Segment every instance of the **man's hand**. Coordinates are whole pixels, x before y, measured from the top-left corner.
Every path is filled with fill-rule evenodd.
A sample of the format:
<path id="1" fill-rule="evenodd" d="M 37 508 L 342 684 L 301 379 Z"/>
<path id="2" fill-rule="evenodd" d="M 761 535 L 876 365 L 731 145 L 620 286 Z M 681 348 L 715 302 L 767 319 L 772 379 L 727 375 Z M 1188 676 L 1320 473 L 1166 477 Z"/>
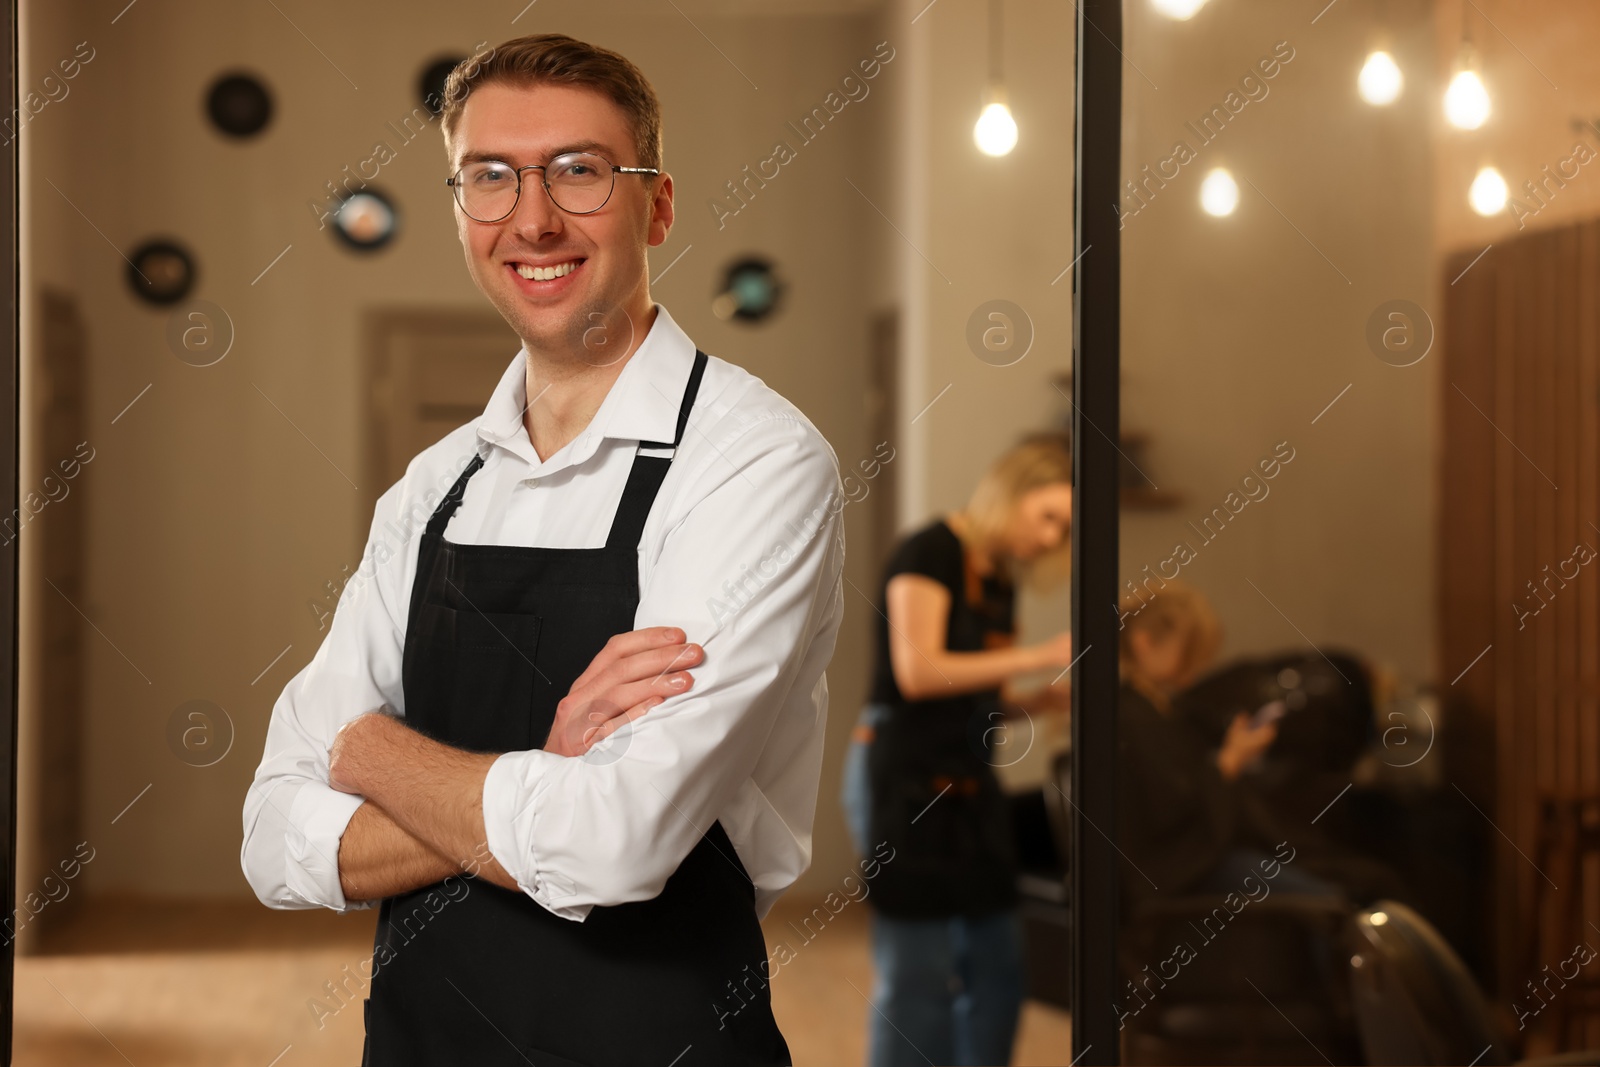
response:
<path id="1" fill-rule="evenodd" d="M 686 668 L 700 664 L 704 654 L 701 646 L 685 643 L 683 630 L 673 627 L 653 627 L 613 635 L 559 704 L 544 750 L 560 755 L 577 757 L 625 723 L 637 718 L 669 696 L 691 689 L 693 680 Z M 368 712 L 342 725 L 330 750 L 329 785 L 336 790 L 354 794 L 363 792 L 357 784 L 363 747 L 350 741 L 355 731 L 371 729 L 373 717 L 395 718 L 382 712 Z"/>
<path id="2" fill-rule="evenodd" d="M 329 785 L 339 791 L 360 795 L 383 810 L 401 830 L 451 864 L 510 890 L 519 886 L 487 850 L 481 800 L 485 777 L 499 754 L 462 751 L 415 732 L 396 716 L 379 711 L 357 716 L 338 730 L 329 753 Z M 616 635 L 609 641 L 560 702 L 544 749 L 556 755 L 575 756 L 671 695 L 687 691 L 693 682 L 685 668 L 699 664 L 705 654 L 700 646 L 685 643 L 683 630 L 673 627 L 652 627 Z M 374 883 L 393 872 L 367 872 L 349 882 Z"/>
<path id="3" fill-rule="evenodd" d="M 356 761 L 352 758 L 355 754 L 350 741 L 352 728 L 377 712 L 369 712 L 351 719 L 338 729 L 329 753 L 329 785 L 335 790 L 358 795 L 360 790 L 356 787 L 353 765 Z"/>
<path id="4" fill-rule="evenodd" d="M 344 844 L 340 845 L 341 885 L 365 899 L 400 891 L 395 885 L 415 887 L 419 876 L 460 870 L 514 891 L 519 886 L 487 850 L 481 805 L 484 779 L 498 754 L 463 751 L 429 738 L 406 725 L 398 716 L 373 711 L 356 717 L 339 730 L 330 752 L 329 784 L 340 791 L 361 795 L 415 842 L 437 854 L 431 858 L 405 845 L 411 865 L 403 871 L 396 868 L 394 855 L 378 856 L 358 851 L 351 864 L 359 873 L 347 873 Z"/>
<path id="5" fill-rule="evenodd" d="M 702 662 L 704 652 L 700 645 L 685 643 L 685 633 L 677 627 L 650 627 L 613 636 L 558 704 L 555 717 L 543 750 L 562 756 L 579 756 L 625 723 L 639 717 L 670 696 L 687 691 L 694 681 L 686 669 Z"/>

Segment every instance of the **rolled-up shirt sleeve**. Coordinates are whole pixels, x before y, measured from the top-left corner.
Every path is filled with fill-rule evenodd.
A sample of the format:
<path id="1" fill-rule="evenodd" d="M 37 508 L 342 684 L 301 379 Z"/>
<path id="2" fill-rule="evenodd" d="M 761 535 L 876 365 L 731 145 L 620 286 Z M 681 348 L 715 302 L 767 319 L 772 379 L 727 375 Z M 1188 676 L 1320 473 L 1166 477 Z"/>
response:
<path id="1" fill-rule="evenodd" d="M 416 554 L 415 535 L 396 548 L 393 519 L 398 511 L 402 485 L 397 482 L 378 500 L 361 564 L 345 583 L 327 634 L 312 659 L 283 689 L 272 710 L 263 755 L 244 801 L 241 867 L 261 903 L 276 909 L 328 908 L 339 912 L 371 908 L 377 900 L 346 901 L 340 881 L 338 855 L 341 836 L 364 798 L 329 787 L 329 751 L 339 726 L 363 713 L 387 707 L 404 714 L 401 674 L 403 631 L 395 608 L 407 553 Z"/>
<path id="2" fill-rule="evenodd" d="M 653 898 L 736 796 L 764 807 L 751 772 L 781 767 L 776 788 L 814 808 L 827 692 L 823 672 L 831 657 L 840 620 L 843 558 L 842 489 L 835 453 L 813 426 L 800 418 L 773 414 L 721 434 L 673 499 L 664 521 L 667 532 L 641 591 L 635 627 L 678 626 L 705 652 L 689 692 L 671 696 L 576 759 L 536 750 L 503 753 L 491 766 L 482 789 L 486 839 L 490 852 L 530 897 L 558 916 L 581 921 L 593 907 Z M 765 819 L 759 830 L 793 835 L 789 854 L 800 857 L 782 876 L 787 884 L 810 862 L 810 829 Z M 806 720 L 779 724 L 780 713 Z M 724 827 L 735 837 L 750 826 Z"/>

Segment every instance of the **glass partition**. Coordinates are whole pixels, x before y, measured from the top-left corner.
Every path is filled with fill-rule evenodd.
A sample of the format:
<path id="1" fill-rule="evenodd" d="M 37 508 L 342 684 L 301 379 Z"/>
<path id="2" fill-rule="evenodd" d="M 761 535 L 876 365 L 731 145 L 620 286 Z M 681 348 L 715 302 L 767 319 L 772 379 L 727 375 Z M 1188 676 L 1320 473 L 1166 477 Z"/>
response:
<path id="1" fill-rule="evenodd" d="M 1123 41 L 1121 487 L 1117 842 L 1122 854 L 1117 1009 L 1124 1061 L 1132 1063 L 1499 1063 L 1600 1045 L 1600 858 L 1596 683 L 1596 381 L 1600 231 L 1595 10 L 1582 3 L 1129 0 Z"/>

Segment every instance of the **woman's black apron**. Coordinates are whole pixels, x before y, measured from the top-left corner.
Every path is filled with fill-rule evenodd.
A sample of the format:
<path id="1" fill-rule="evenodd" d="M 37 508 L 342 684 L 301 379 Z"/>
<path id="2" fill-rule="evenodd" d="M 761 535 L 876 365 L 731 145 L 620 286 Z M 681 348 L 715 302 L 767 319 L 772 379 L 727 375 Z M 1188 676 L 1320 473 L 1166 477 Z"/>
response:
<path id="1" fill-rule="evenodd" d="M 994 769 L 1002 757 L 996 750 L 1005 725 L 999 687 L 955 696 L 874 705 L 863 739 L 867 746 L 869 851 L 885 843 L 894 850 L 892 860 L 883 863 L 868 898 L 882 914 L 908 920 L 982 915 L 1014 907 L 1018 903 L 1016 842 L 1009 800 Z M 946 648 L 964 653 L 991 647 L 990 634 L 1014 629 L 1013 593 L 993 579 L 984 580 L 975 596 L 968 560 L 962 555 L 963 579 L 953 588 L 945 634 Z M 959 546 L 953 530 L 946 533 Z"/>
<path id="2" fill-rule="evenodd" d="M 790 1053 L 771 1013 L 764 938 L 754 910 L 754 886 L 720 822 L 713 823 L 653 900 L 594 907 L 582 923 L 555 916 L 526 895 L 465 875 L 385 899 L 379 909 L 370 995 L 364 1005 L 366 1030 L 362 1067 L 641 1065 L 790 1065 Z M 404 649 L 403 680 L 407 724 L 442 742 L 473 751 L 518 751 L 543 747 L 560 700 L 610 637 L 633 629 L 639 596 L 637 545 L 671 456 L 636 456 L 604 548 L 572 549 L 455 544 L 442 535 L 481 459 L 470 463 L 431 518 L 421 540 Z M 641 442 L 640 449 L 672 450 L 681 440 L 707 360 L 697 349 L 671 443 Z"/>
<path id="3" fill-rule="evenodd" d="M 983 693 L 960 698 L 879 706 L 867 752 L 870 850 L 885 842 L 895 850 L 873 881 L 870 900 L 881 913 L 906 920 L 989 914 L 1018 904 L 1016 847 L 1010 805 L 994 768 L 994 734 L 1002 722 L 998 700 Z"/>

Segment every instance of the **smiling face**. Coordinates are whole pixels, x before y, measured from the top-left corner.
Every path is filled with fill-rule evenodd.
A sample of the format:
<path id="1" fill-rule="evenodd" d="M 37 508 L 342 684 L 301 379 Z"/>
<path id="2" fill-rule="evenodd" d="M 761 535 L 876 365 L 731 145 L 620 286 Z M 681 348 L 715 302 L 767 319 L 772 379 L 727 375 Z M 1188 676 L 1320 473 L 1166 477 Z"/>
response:
<path id="1" fill-rule="evenodd" d="M 1019 498 L 1013 512 L 1007 536 L 1007 550 L 1018 560 L 1033 560 L 1061 545 L 1070 534 L 1072 507 L 1072 488 L 1069 483 L 1057 482 L 1031 489 Z"/>
<path id="2" fill-rule="evenodd" d="M 618 358 L 633 349 L 648 330 L 653 305 L 649 295 L 647 249 L 665 241 L 673 220 L 671 176 L 617 173 L 611 198 L 598 211 L 583 215 L 568 214 L 553 203 L 540 180 L 544 171 L 525 171 L 516 211 L 498 223 L 478 223 L 454 205 L 458 233 L 472 279 L 532 351 L 560 359 L 576 359 L 593 364 Z M 451 174 L 473 159 L 496 159 L 515 167 L 546 163 L 562 152 L 579 149 L 595 152 L 618 166 L 640 166 L 627 114 L 603 94 L 587 88 L 549 84 L 526 87 L 490 83 L 474 90 L 466 102 L 448 145 Z M 550 268 L 565 264 L 570 272 L 549 280 L 525 279 L 518 266 Z"/>

